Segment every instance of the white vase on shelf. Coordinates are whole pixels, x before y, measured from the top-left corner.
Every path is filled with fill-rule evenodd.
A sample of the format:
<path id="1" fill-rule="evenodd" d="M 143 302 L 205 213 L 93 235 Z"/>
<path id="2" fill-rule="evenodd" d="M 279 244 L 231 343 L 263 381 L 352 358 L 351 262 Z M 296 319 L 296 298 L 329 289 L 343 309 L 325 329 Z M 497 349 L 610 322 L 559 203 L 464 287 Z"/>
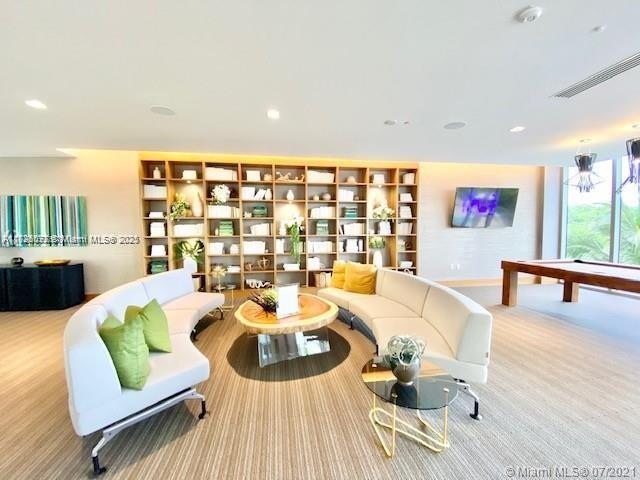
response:
<path id="1" fill-rule="evenodd" d="M 295 199 L 295 196 L 292 190 L 288 190 L 288 191 L 286 195 L 286 199 L 291 202 L 292 201 Z"/>
<path id="2" fill-rule="evenodd" d="M 199 190 L 194 196 L 191 202 L 191 211 L 193 216 L 196 217 L 202 217 L 203 215 L 203 210 L 204 208 L 202 199 L 200 195 L 200 194 Z"/>
<path id="3" fill-rule="evenodd" d="M 265 196 L 265 200 L 272 200 L 273 196 L 272 191 L 269 187 L 266 191 Z"/>
<path id="4" fill-rule="evenodd" d="M 391 222 L 386 220 L 381 220 L 378 224 L 378 234 L 381 235 L 390 235 L 391 233 Z"/>
<path id="5" fill-rule="evenodd" d="M 374 251 L 372 263 L 376 268 L 381 269 L 383 266 L 383 259 L 381 251 L 378 248 Z"/>
<path id="6" fill-rule="evenodd" d="M 188 257 L 184 257 L 186 258 L 183 258 L 183 268 L 185 268 L 188 272 L 192 273 L 196 273 L 198 268 L 198 265 L 196 260 L 192 258 Z"/>

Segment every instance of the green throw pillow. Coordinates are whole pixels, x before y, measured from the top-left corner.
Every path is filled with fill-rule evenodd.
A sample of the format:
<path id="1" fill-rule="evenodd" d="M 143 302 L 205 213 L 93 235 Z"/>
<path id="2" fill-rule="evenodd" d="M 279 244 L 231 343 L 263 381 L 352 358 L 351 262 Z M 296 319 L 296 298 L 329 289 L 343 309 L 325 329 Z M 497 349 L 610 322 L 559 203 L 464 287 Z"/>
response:
<path id="1" fill-rule="evenodd" d="M 150 351 L 168 352 L 172 351 L 167 318 L 165 314 L 157 300 L 153 299 L 147 305 L 142 308 L 135 306 L 128 306 L 125 313 L 125 323 L 129 319 L 139 316 L 143 322 L 144 335 L 146 343 Z"/>
<path id="2" fill-rule="evenodd" d="M 114 316 L 109 315 L 100 328 L 99 333 L 107 348 L 115 366 L 120 383 L 123 387 L 142 390 L 150 373 L 149 358 L 149 351 L 145 342 L 142 318 L 135 316 L 121 324 Z"/>

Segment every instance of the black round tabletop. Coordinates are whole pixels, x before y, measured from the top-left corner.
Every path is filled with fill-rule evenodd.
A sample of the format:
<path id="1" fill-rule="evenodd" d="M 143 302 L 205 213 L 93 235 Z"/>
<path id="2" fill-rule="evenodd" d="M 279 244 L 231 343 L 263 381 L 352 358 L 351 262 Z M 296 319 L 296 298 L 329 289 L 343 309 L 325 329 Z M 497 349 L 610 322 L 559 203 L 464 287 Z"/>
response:
<path id="1" fill-rule="evenodd" d="M 403 385 L 398 382 L 391 369 L 384 358 L 370 360 L 362 367 L 362 378 L 366 386 L 376 395 L 386 401 L 401 407 L 421 410 L 438 409 L 450 404 L 457 397 L 458 387 L 455 379 L 434 365 L 424 362 L 420 373 L 412 385 Z"/>

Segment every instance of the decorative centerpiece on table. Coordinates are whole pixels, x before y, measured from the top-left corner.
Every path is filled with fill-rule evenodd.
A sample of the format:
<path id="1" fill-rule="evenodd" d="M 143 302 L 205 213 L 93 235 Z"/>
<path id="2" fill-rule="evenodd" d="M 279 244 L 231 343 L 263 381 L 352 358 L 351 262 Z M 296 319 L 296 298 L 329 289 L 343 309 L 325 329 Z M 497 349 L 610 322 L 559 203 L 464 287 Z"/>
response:
<path id="1" fill-rule="evenodd" d="M 386 244 L 384 237 L 374 236 L 369 239 L 369 248 L 374 251 L 372 264 L 377 268 L 383 268 L 383 260 L 381 250 L 385 248 Z"/>
<path id="2" fill-rule="evenodd" d="M 230 196 L 230 190 L 228 186 L 223 184 L 219 184 L 212 188 L 211 193 L 212 204 L 218 205 L 225 204 L 229 200 Z"/>
<path id="3" fill-rule="evenodd" d="M 217 280 L 217 286 L 215 287 L 218 292 L 220 292 L 224 289 L 221 283 L 221 279 L 224 278 L 227 272 L 226 268 L 222 265 L 215 265 L 212 270 L 212 274 Z"/>
<path id="4" fill-rule="evenodd" d="M 170 207 L 170 212 L 168 216 L 171 220 L 175 220 L 175 219 L 188 216 L 190 212 L 191 207 L 184 194 L 180 193 L 176 193 L 173 201 Z"/>
<path id="5" fill-rule="evenodd" d="M 372 218 L 379 220 L 378 225 L 378 235 L 391 235 L 391 220 L 393 220 L 395 216 L 395 210 L 391 208 L 386 205 L 379 205 L 372 210 Z"/>
<path id="6" fill-rule="evenodd" d="M 174 249 L 177 258 L 183 260 L 183 267 L 192 273 L 196 273 L 198 269 L 198 265 L 203 262 L 204 254 L 204 243 L 200 240 L 184 240 L 175 244 Z"/>
<path id="7" fill-rule="evenodd" d="M 278 305 L 278 299 L 277 290 L 272 287 L 257 294 L 252 294 L 247 298 L 253 302 L 260 306 L 266 313 L 275 313 L 277 309 Z"/>
<path id="8" fill-rule="evenodd" d="M 290 237 L 291 243 L 291 255 L 294 259 L 297 264 L 300 265 L 301 251 L 301 243 L 300 236 L 304 228 L 302 224 L 304 219 L 300 216 L 297 216 L 285 221 L 285 225 L 287 233 Z"/>
<path id="9" fill-rule="evenodd" d="M 402 385 L 409 386 L 413 384 L 421 369 L 421 357 L 425 350 L 426 346 L 425 342 L 421 339 L 416 337 L 405 335 L 392 336 L 387 345 L 388 353 L 385 358 L 398 382 Z"/>

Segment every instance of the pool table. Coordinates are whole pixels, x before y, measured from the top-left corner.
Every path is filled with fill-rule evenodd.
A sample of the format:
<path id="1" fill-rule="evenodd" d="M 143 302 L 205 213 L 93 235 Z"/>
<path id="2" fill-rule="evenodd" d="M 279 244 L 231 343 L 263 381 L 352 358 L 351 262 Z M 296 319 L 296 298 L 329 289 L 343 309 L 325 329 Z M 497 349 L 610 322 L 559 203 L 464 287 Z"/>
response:
<path id="1" fill-rule="evenodd" d="M 502 261 L 501 266 L 503 274 L 502 305 L 515 306 L 517 302 L 517 277 L 519 272 L 538 276 L 555 278 L 564 281 L 563 302 L 577 302 L 578 298 L 579 284 L 590 285 L 612 289 L 640 293 L 640 266 L 605 262 L 564 259 L 560 260 L 520 261 Z"/>

